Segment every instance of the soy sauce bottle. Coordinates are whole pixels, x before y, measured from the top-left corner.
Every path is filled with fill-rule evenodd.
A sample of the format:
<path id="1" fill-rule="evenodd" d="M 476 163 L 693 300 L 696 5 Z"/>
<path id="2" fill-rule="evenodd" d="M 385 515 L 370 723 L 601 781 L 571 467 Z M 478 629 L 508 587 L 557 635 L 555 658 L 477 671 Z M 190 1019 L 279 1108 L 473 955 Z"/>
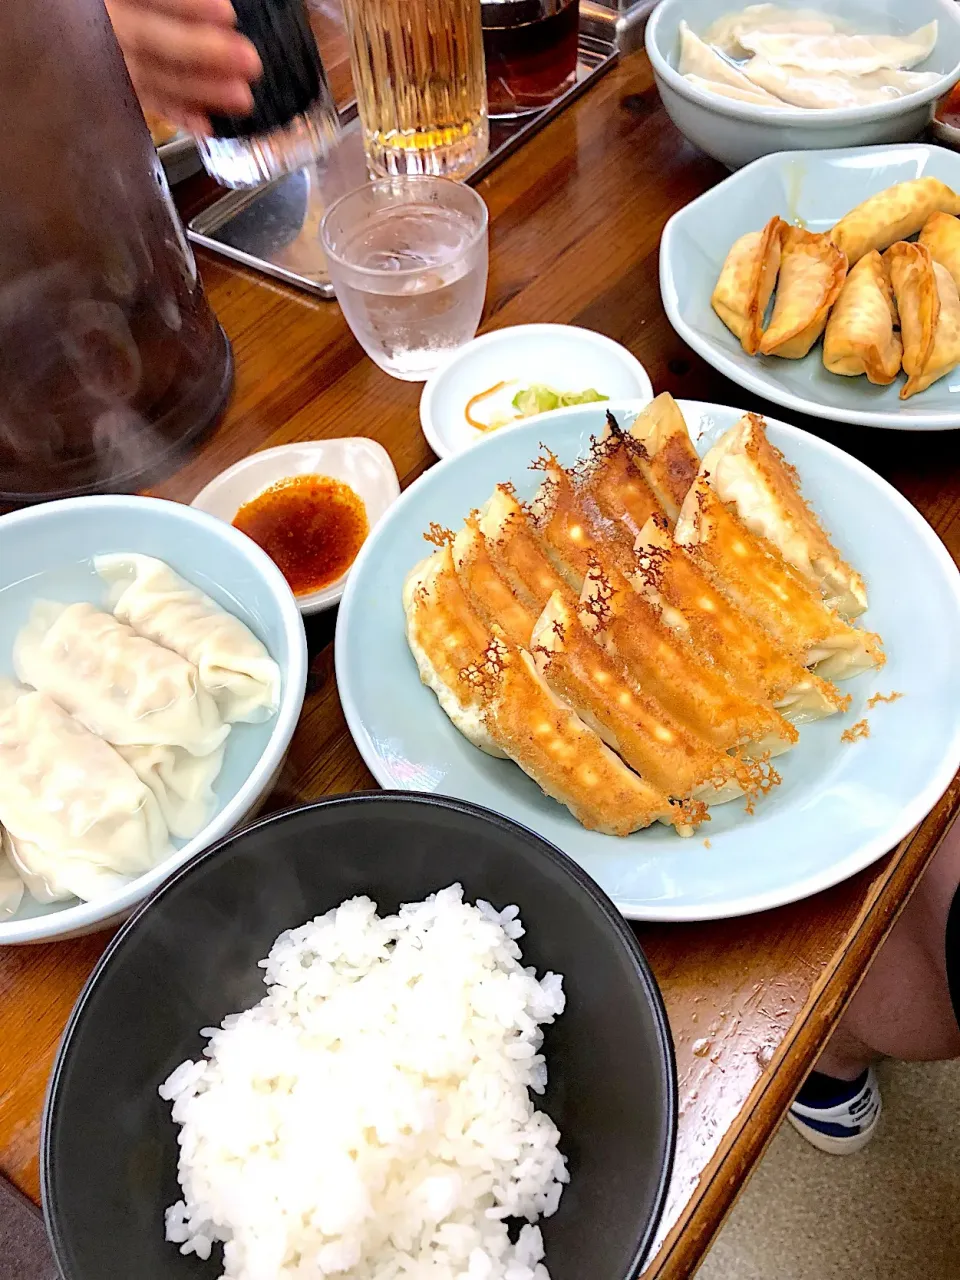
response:
<path id="1" fill-rule="evenodd" d="M 224 185 L 232 187 L 254 186 L 305 166 L 328 152 L 338 135 L 337 113 L 303 0 L 234 0 L 238 30 L 254 43 L 263 64 L 263 76 L 251 86 L 254 100 L 253 112 L 245 117 L 212 116 L 213 137 L 197 139 L 206 170 Z"/>

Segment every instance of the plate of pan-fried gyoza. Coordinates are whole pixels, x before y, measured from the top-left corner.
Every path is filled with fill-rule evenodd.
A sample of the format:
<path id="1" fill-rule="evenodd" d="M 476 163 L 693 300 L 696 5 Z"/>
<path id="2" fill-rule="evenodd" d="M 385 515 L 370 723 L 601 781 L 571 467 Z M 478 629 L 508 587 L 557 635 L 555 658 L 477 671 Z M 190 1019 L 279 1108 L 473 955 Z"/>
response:
<path id="1" fill-rule="evenodd" d="M 675 214 L 663 232 L 660 257 L 661 292 L 667 314 L 678 333 L 712 365 L 749 390 L 792 409 L 839 421 L 906 430 L 960 429 L 960 156 L 938 146 L 907 145 L 773 154 L 748 165 Z"/>
<path id="2" fill-rule="evenodd" d="M 649 407 L 627 402 L 577 406 L 522 424 L 430 469 L 402 495 L 360 553 L 341 606 L 336 637 L 337 680 L 348 726 L 380 785 L 468 798 L 529 826 L 573 856 L 632 918 L 682 920 L 740 914 L 795 900 L 840 881 L 891 849 L 934 805 L 960 764 L 960 573 L 934 532 L 902 496 L 858 460 L 799 429 L 738 410 L 659 396 Z"/>

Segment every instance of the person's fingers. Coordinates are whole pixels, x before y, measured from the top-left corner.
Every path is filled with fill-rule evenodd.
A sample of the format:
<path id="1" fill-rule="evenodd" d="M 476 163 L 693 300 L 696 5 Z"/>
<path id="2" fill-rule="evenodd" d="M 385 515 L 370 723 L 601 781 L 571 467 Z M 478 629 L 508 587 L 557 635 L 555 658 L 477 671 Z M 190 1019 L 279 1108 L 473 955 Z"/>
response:
<path id="1" fill-rule="evenodd" d="M 148 118 L 153 115 L 162 119 L 186 132 L 208 137 L 212 132 L 211 122 L 205 113 L 193 110 L 181 102 L 171 102 L 154 94 L 148 85 L 139 85 L 134 81 L 139 102 L 144 113 Z"/>
<path id="2" fill-rule="evenodd" d="M 248 84 L 244 80 L 216 78 L 169 72 L 155 65 L 144 67 L 135 62 L 131 67 L 131 75 L 142 103 L 147 102 L 162 115 L 181 116 L 186 112 L 205 116 L 209 112 L 241 116 L 249 114 L 253 107 L 253 96 Z"/>
<path id="3" fill-rule="evenodd" d="M 170 121 L 184 131 L 197 136 L 206 137 L 212 135 L 212 128 L 209 118 L 205 115 L 190 111 L 185 108 L 169 115 Z"/>
<path id="4" fill-rule="evenodd" d="M 230 0 L 108 0 L 107 6 L 113 20 L 117 11 L 123 9 L 135 12 L 139 16 L 145 13 L 160 13 L 184 23 L 209 24 L 224 27 L 236 26 L 236 13 Z"/>
<path id="5" fill-rule="evenodd" d="M 185 74 L 202 79 L 252 82 L 262 74 L 262 65 L 253 44 L 244 36 L 224 28 L 183 23 L 162 14 L 138 11 L 135 15 L 122 7 L 114 11 L 116 33 L 127 58 L 157 69 L 168 75 Z"/>

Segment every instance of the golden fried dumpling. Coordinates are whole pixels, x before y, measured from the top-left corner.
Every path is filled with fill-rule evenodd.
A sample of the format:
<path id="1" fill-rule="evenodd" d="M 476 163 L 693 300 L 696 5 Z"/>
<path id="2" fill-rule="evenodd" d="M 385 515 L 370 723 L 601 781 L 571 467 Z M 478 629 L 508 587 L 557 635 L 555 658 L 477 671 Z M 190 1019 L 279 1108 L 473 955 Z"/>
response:
<path id="1" fill-rule="evenodd" d="M 709 656 L 694 647 L 681 620 L 674 630 L 665 622 L 661 608 L 618 575 L 609 576 L 597 565 L 586 578 L 578 612 L 580 623 L 606 651 L 624 665 L 638 683 L 672 717 L 720 750 L 743 748 L 747 755 L 779 754 L 797 742 L 797 732 L 771 707 L 743 693 Z"/>
<path id="2" fill-rule="evenodd" d="M 945 267 L 933 261 L 928 249 L 920 243 L 896 243 L 887 252 L 895 296 L 900 313 L 904 346 L 903 368 L 909 377 L 899 393 L 904 400 L 926 389 L 940 378 L 951 372 L 960 362 L 960 296 L 952 277 Z"/>
<path id="3" fill-rule="evenodd" d="M 603 530 L 581 502 L 569 473 L 563 469 L 551 454 L 539 459 L 545 478 L 531 505 L 536 528 L 549 558 L 568 586 L 578 595 L 592 562 L 598 559 L 601 563 L 619 565 L 626 572 L 631 572 L 634 566 L 634 553 L 629 541 L 620 540 Z"/>
<path id="4" fill-rule="evenodd" d="M 499 484 L 478 517 L 478 527 L 483 535 L 492 562 L 524 607 L 538 615 L 555 590 L 571 590 L 547 556 L 541 541 L 528 516 L 509 486 Z"/>
<path id="5" fill-rule="evenodd" d="M 504 754 L 494 743 L 484 725 L 479 691 L 461 678 L 462 672 L 479 661 L 489 641 L 489 630 L 472 609 L 458 582 L 450 545 L 446 544 L 413 568 L 404 582 L 403 593 L 407 639 L 418 666 L 422 682 L 435 692 L 443 710 L 461 733 L 474 745 L 492 755 L 500 756 Z"/>
<path id="6" fill-rule="evenodd" d="M 759 351 L 765 314 L 776 283 L 781 261 L 782 236 L 789 227 L 778 217 L 773 217 L 762 231 L 748 233 L 737 240 L 729 251 L 711 299 L 711 306 L 728 329 L 739 339 L 745 352 L 753 356 Z"/>
<path id="7" fill-rule="evenodd" d="M 883 256 L 889 267 L 892 285 L 900 320 L 903 346 L 902 366 L 909 379 L 919 376 L 932 352 L 939 313 L 939 296 L 931 258 L 927 249 L 919 244 L 899 242 L 891 246 Z"/>
<path id="8" fill-rule="evenodd" d="M 936 212 L 960 214 L 960 197 L 940 180 L 932 177 L 924 177 L 897 184 L 867 199 L 844 216 L 829 233 L 831 239 L 845 255 L 851 267 L 871 250 L 883 251 L 893 244 L 920 231 L 930 216 Z"/>
<path id="9" fill-rule="evenodd" d="M 899 322 L 887 265 L 878 251 L 872 249 L 858 261 L 849 273 L 827 321 L 823 349 L 823 364 L 830 373 L 846 376 L 865 375 L 874 385 L 889 385 L 900 371 L 903 347 L 897 326 Z"/>
<path id="10" fill-rule="evenodd" d="M 827 234 L 817 234 L 792 226 L 784 230 L 779 276 L 771 321 L 759 344 L 759 353 L 798 360 L 806 355 L 824 330 L 830 310 L 840 293 L 847 272 L 847 262 L 844 255 L 831 241 Z"/>
<path id="11" fill-rule="evenodd" d="M 948 213 L 936 212 L 927 219 L 920 234 L 918 243 L 927 249 L 933 261 L 947 269 L 960 290 L 960 218 Z"/>
<path id="12" fill-rule="evenodd" d="M 559 699 L 544 682 L 529 651 L 509 644 L 502 635 L 494 635 L 474 673 L 475 686 L 482 696 L 486 726 L 501 752 L 514 761 L 549 796 L 565 805 L 585 828 L 623 837 L 658 820 L 676 825 L 680 831 L 689 831 L 691 815 L 627 766 L 573 710 Z"/>
<path id="13" fill-rule="evenodd" d="M 528 646 L 537 614 L 523 605 L 507 582 L 497 570 L 475 517 L 469 517 L 452 542 L 452 557 L 458 581 L 471 606 L 488 629 L 495 623 L 501 627 L 508 639 L 515 643 Z"/>
<path id="14" fill-rule="evenodd" d="M 669 520 L 674 521 L 699 468 L 699 457 L 690 438 L 686 423 L 675 399 L 668 392 L 659 395 L 636 416 L 627 433 L 631 441 L 641 449 L 639 468 L 659 500 Z"/>
<path id="15" fill-rule="evenodd" d="M 847 678 L 884 662 L 880 637 L 853 627 L 825 605 L 817 592 L 783 558 L 773 545 L 756 537 L 720 500 L 703 470 L 684 504 L 675 532 L 676 542 L 687 548 L 708 571 L 718 588 L 765 628 L 776 643 L 827 679 Z"/>
<path id="16" fill-rule="evenodd" d="M 762 626 L 724 595 L 685 549 L 677 544 L 664 522 L 651 519 L 637 543 L 638 569 L 633 581 L 636 590 L 660 603 L 665 621 L 683 633 L 697 650 L 703 653 L 749 697 L 760 702 L 770 701 L 790 724 L 809 722 L 845 710 L 849 702 L 832 684 L 808 671 L 793 654 L 775 643 Z"/>
<path id="17" fill-rule="evenodd" d="M 939 262 L 934 262 L 932 268 L 938 293 L 939 309 L 934 335 L 933 349 L 920 373 L 909 378 L 899 394 L 903 400 L 926 389 L 935 382 L 953 371 L 960 362 L 960 294 L 950 273 Z"/>
<path id="18" fill-rule="evenodd" d="M 613 415 L 607 412 L 607 432 L 603 438 L 594 442 L 586 458 L 576 469 L 576 489 L 580 501 L 594 504 L 598 512 L 612 523 L 612 527 L 632 544 L 642 526 L 650 516 L 663 511 L 662 505 L 637 464 L 642 460 L 641 447 L 622 432 Z"/>
<path id="19" fill-rule="evenodd" d="M 867 609 L 867 594 L 863 578 L 841 557 L 800 492 L 797 471 L 784 460 L 782 453 L 768 441 L 762 418 L 749 412 L 720 438 L 703 459 L 703 471 L 720 500 L 730 505 L 748 528 L 773 544 L 787 562 L 820 591 L 828 607 L 837 609 L 845 619 L 857 617 Z M 869 261 L 865 257 L 857 267 Z"/>
<path id="20" fill-rule="evenodd" d="M 737 762 L 673 719 L 655 699 L 647 694 L 616 659 L 597 645 L 559 593 L 550 599 L 535 627 L 531 649 L 539 672 L 553 692 L 571 706 L 632 769 L 668 795 L 714 803 L 743 794 L 743 788 L 736 782 Z"/>

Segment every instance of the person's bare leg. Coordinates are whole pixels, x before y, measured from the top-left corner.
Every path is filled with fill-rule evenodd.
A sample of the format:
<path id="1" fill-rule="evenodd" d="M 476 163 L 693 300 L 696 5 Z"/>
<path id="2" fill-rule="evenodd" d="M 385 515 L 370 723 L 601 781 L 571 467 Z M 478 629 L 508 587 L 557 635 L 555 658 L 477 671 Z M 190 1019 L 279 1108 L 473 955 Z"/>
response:
<path id="1" fill-rule="evenodd" d="M 841 1080 L 855 1080 L 876 1057 L 885 1056 L 908 1061 L 942 1060 L 960 1057 L 960 1033 L 950 997 L 945 964 L 944 945 L 946 921 L 960 878 L 960 820 L 951 829 L 877 956 L 817 1063 L 816 1071 Z"/>

